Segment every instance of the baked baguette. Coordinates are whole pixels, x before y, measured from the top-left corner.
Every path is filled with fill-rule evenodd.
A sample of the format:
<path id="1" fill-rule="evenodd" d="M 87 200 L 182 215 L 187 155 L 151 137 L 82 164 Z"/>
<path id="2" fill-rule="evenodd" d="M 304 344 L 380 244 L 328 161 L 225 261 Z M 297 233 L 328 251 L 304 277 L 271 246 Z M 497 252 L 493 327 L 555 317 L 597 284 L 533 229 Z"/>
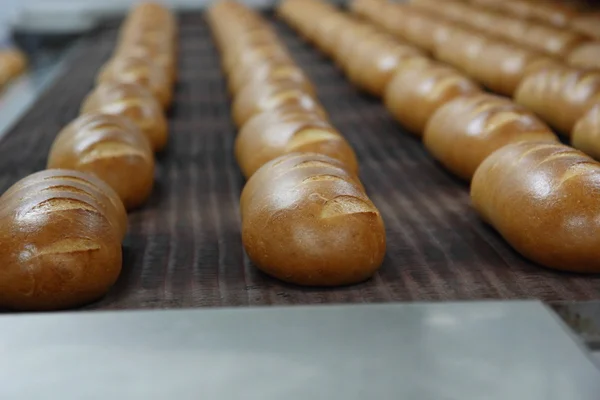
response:
<path id="1" fill-rule="evenodd" d="M 587 13 L 579 15 L 572 19 L 569 24 L 569 28 L 579 33 L 592 38 L 596 40 L 600 40 L 600 13 L 596 12 L 587 12 Z"/>
<path id="2" fill-rule="evenodd" d="M 250 177 L 265 163 L 286 153 L 299 152 L 308 152 L 324 154 L 343 163 L 350 172 L 356 173 L 358 169 L 356 157 L 351 147 L 339 132 L 318 114 L 309 114 L 302 110 L 295 110 L 301 113 L 292 114 L 293 110 L 278 112 L 266 112 L 255 116 L 247 122 L 239 132 L 235 142 L 235 152 L 238 163 L 246 178 Z"/>
<path id="3" fill-rule="evenodd" d="M 556 143 L 521 142 L 504 147 L 487 158 L 478 169 L 472 181 L 471 196 L 474 207 L 483 219 L 494 227 L 514 249 L 527 258 L 546 267 L 568 271 L 591 273 L 600 273 L 600 221 L 598 204 L 600 200 L 600 164 L 584 154 L 570 147 Z"/>
<path id="4" fill-rule="evenodd" d="M 370 278 L 379 268 L 384 258 L 386 244 L 384 225 L 379 212 L 367 196 L 354 175 L 349 173 L 335 160 L 322 155 L 307 153 L 293 153 L 277 158 L 262 166 L 250 179 L 242 194 L 242 240 L 248 256 L 259 269 L 268 274 L 282 280 L 296 284 L 315 286 L 333 286 L 357 283 Z"/>
<path id="5" fill-rule="evenodd" d="M 600 102 L 591 107 L 577 122 L 571 134 L 571 145 L 575 148 L 580 150 L 597 160 L 600 160 Z"/>
<path id="6" fill-rule="evenodd" d="M 123 116 L 131 119 L 148 138 L 154 151 L 160 151 L 166 146 L 168 138 L 168 132 L 167 121 L 163 111 L 160 105 L 151 93 L 144 87 L 136 84 L 124 83 L 106 83 L 97 87 L 87 96 L 82 105 L 81 109 L 81 113 L 87 113 L 98 112 L 108 114 Z"/>
<path id="7" fill-rule="evenodd" d="M 51 169 L 69 169 L 88 173 L 96 176 L 111 186 L 118 195 L 127 209 L 133 209 L 145 202 L 152 190 L 154 178 L 154 156 L 149 142 L 145 135 L 128 118 L 108 114 L 92 113 L 82 115 L 64 128 L 57 136 L 50 150 L 47 167 Z"/>
<path id="8" fill-rule="evenodd" d="M 522 46 L 516 45 L 505 41 L 484 36 L 477 32 L 461 28 L 452 28 L 444 39 L 439 41 L 435 51 L 436 58 L 452 65 L 459 69 L 494 92 L 503 95 L 512 96 L 519 84 L 526 75 L 534 71 L 537 67 L 551 63 L 559 65 L 558 61 L 550 57 Z"/>
<path id="9" fill-rule="evenodd" d="M 27 66 L 27 60 L 24 54 L 17 50 L 5 50 L 0 52 L 0 88 L 19 75 L 24 72 Z"/>
<path id="10" fill-rule="evenodd" d="M 450 67 L 439 64 L 417 62 L 412 61 L 399 68 L 385 91 L 384 102 L 387 108 L 398 121 L 412 133 L 421 137 L 427 123 L 437 109 L 444 104 L 457 97 L 481 92 L 480 87 L 470 79 Z"/>
<path id="11" fill-rule="evenodd" d="M 532 113 L 506 98 L 484 93 L 458 97 L 439 108 L 430 119 L 426 127 L 423 138 L 424 145 L 433 157 L 453 173 L 465 180 L 470 180 L 478 167 L 492 152 L 510 143 L 524 141 L 557 141 L 556 137 L 549 128 Z"/>
<path id="12" fill-rule="evenodd" d="M 300 108 L 312 112 L 316 112 L 325 116 L 326 113 L 314 96 L 305 89 L 302 84 L 283 85 L 281 84 L 267 84 L 257 87 L 247 87 L 234 98 L 232 106 L 232 115 L 237 127 L 241 128 L 249 119 L 255 115 L 265 111 L 280 109 L 288 107 Z"/>
<path id="13" fill-rule="evenodd" d="M 442 16 L 452 21 L 469 27 L 478 29 L 488 34 L 513 41 L 518 44 L 558 57 L 565 57 L 574 47 L 587 40 L 585 36 L 576 32 L 531 21 L 522 20 L 476 8 L 456 0 L 446 0 L 442 1 L 432 0 L 420 0 L 414 4 L 437 15 Z"/>
<path id="14" fill-rule="evenodd" d="M 600 42 L 596 41 L 597 42 L 587 42 L 582 44 L 574 49 L 569 55 L 567 61 L 571 66 L 578 67 L 593 70 L 600 71 Z"/>
<path id="15" fill-rule="evenodd" d="M 29 176 L 18 182 L 0 198 L 0 308 L 20 310 L 53 310 L 79 306 L 98 299 L 107 293 L 120 274 L 122 261 L 121 244 L 124 229 L 122 219 L 126 218 L 122 203 L 119 211 L 110 200 L 118 199 L 116 193 L 101 181 L 86 174 L 65 170 L 48 170 Z"/>
<path id="16" fill-rule="evenodd" d="M 495 11 L 499 11 L 519 18 L 535 20 L 543 22 L 560 27 L 566 27 L 577 15 L 576 10 L 564 3 L 554 2 L 538 2 L 526 0 L 469 0 L 473 4 L 488 8 Z"/>
<path id="17" fill-rule="evenodd" d="M 237 70 L 245 72 L 233 72 L 229 77 L 228 84 L 230 93 L 236 96 L 242 92 L 247 86 L 264 86 L 275 85 L 280 82 L 289 83 L 295 83 L 297 87 L 301 87 L 311 94 L 315 93 L 314 87 L 302 70 L 293 63 L 286 61 L 272 61 L 244 70 L 241 69 Z"/>
<path id="18" fill-rule="evenodd" d="M 566 135 L 570 134 L 575 124 L 592 104 L 600 93 L 600 73 L 590 72 L 574 68 L 543 68 L 526 76 L 519 85 L 515 94 L 515 101 L 533 111 L 556 129 Z"/>
<path id="19" fill-rule="evenodd" d="M 97 78 L 97 84 L 108 83 L 131 83 L 141 85 L 151 91 L 154 96 L 163 108 L 168 108 L 171 104 L 173 95 L 172 82 L 169 76 L 158 66 L 156 62 L 146 58 L 128 56 L 126 57 L 117 57 L 108 62 L 100 71 Z"/>
<path id="20" fill-rule="evenodd" d="M 386 87 L 392 78 L 397 68 L 402 65 L 405 61 L 414 58 L 424 58 L 423 52 L 410 45 L 402 44 L 385 34 L 381 33 L 363 39 L 355 49 L 346 65 L 346 70 L 349 80 L 359 88 L 374 96 L 381 97 L 384 92 Z"/>

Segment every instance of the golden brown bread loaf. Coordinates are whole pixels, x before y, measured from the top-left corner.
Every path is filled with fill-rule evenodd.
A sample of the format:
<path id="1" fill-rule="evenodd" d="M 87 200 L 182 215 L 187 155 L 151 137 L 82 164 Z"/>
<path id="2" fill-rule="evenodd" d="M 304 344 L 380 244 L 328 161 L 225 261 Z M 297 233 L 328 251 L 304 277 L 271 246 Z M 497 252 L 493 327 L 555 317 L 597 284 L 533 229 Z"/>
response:
<path id="1" fill-rule="evenodd" d="M 11 186 L 1 197 L 6 200 L 15 196 L 22 196 L 18 193 L 25 193 L 30 190 L 36 190 L 36 186 L 46 187 L 47 181 L 59 178 L 71 181 L 78 187 L 83 184 L 86 190 L 99 202 L 99 204 L 110 220 L 112 225 L 118 228 L 120 238 L 124 238 L 127 231 L 127 215 L 123 204 L 116 193 L 103 181 L 91 175 L 72 170 L 65 170 L 53 169 L 51 170 L 45 170 L 32 174 Z"/>
<path id="2" fill-rule="evenodd" d="M 442 106 L 433 114 L 426 127 L 423 138 L 424 145 L 433 157 L 453 173 L 465 180 L 470 180 L 481 162 L 494 151 L 510 143 L 522 141 L 553 141 L 558 140 L 550 129 L 534 115 L 524 108 L 517 105 L 506 98 L 484 93 L 458 97 Z"/>
<path id="3" fill-rule="evenodd" d="M 420 10 L 408 7 L 401 4 L 395 4 L 391 3 L 387 7 L 391 9 L 387 15 L 382 16 L 383 20 L 379 19 L 383 25 L 387 29 L 420 48 L 432 53 L 438 46 L 439 41 L 444 39 L 452 25 L 442 19 L 424 12 Z M 391 17 L 396 15 L 402 19 L 399 20 Z"/>
<path id="4" fill-rule="evenodd" d="M 319 115 L 302 113 L 293 115 L 284 111 L 279 113 L 267 112 L 255 116 L 247 122 L 239 132 L 235 144 L 235 152 L 237 161 L 245 176 L 249 178 L 265 163 L 284 154 L 294 152 L 309 152 L 323 154 L 342 162 L 350 172 L 357 173 L 358 169 L 356 157 L 352 149 L 342 135 Z"/>
<path id="5" fill-rule="evenodd" d="M 333 8 L 329 4 L 311 0 L 302 2 L 288 0 L 284 2 L 280 12 L 289 23 L 305 35 L 315 45 L 331 56 L 355 86 L 375 96 L 382 96 L 387 86 L 398 67 L 414 59 L 424 60 L 424 53 L 413 46 L 400 42 L 382 30 L 372 25 L 355 20 Z M 329 21 L 336 21 L 334 25 L 328 25 Z M 313 10 L 309 14 L 306 10 Z"/>
<path id="6" fill-rule="evenodd" d="M 577 120 L 582 117 L 585 112 L 600 93 L 600 73 L 590 72 L 574 68 L 544 68 L 528 75 L 520 84 L 515 95 L 515 101 L 533 111 L 555 128 L 564 134 L 569 135 Z"/>
<path id="7" fill-rule="evenodd" d="M 600 42 L 587 42 L 582 44 L 574 49 L 569 55 L 567 60 L 568 64 L 569 64 L 575 67 L 579 67 L 592 70 L 600 70 Z"/>
<path id="8" fill-rule="evenodd" d="M 174 15 L 165 7 L 151 3 L 142 3 L 133 7 L 121 27 L 117 44 L 112 58 L 102 69 L 97 79 L 98 83 L 107 82 L 136 83 L 147 87 L 153 94 L 161 105 L 166 108 L 171 105 L 173 94 L 173 85 L 176 78 L 176 62 L 177 48 L 176 43 L 177 27 Z"/>
<path id="9" fill-rule="evenodd" d="M 161 70 L 161 75 L 167 78 L 167 89 L 163 88 L 158 88 L 159 96 L 161 90 L 166 92 L 174 83 L 177 77 L 176 56 L 172 47 L 166 45 L 158 44 L 145 37 L 136 40 L 132 39 L 127 42 L 120 43 L 116 49 L 113 56 L 113 60 L 125 59 L 130 58 L 145 60 L 151 60 L 154 67 Z M 173 96 L 169 92 L 163 96 Z M 162 101 L 166 102 L 170 99 L 166 98 Z M 143 78 L 139 76 L 137 79 Z"/>
<path id="10" fill-rule="evenodd" d="M 317 112 L 325 117 L 325 112 L 321 106 L 311 93 L 307 92 L 302 86 L 294 85 L 286 85 L 267 84 L 257 87 L 247 87 L 235 97 L 232 106 L 232 115 L 237 127 L 240 128 L 253 116 L 262 112 L 266 111 L 292 107 L 303 109 L 309 112 Z"/>
<path id="11" fill-rule="evenodd" d="M 329 286 L 353 284 L 369 279 L 379 268 L 385 255 L 385 228 L 379 212 L 367 196 L 354 175 L 348 173 L 341 164 L 326 156 L 308 153 L 293 154 L 277 158 L 262 166 L 250 179 L 242 194 L 242 240 L 247 253 L 256 266 L 266 273 L 279 279 L 296 284 L 316 286 Z"/>
<path id="12" fill-rule="evenodd" d="M 472 181 L 471 198 L 475 208 L 483 219 L 494 227 L 514 249 L 527 258 L 544 266 L 561 270 L 592 273 L 600 272 L 600 222 L 598 205 L 600 200 L 600 165 L 589 157 L 570 147 L 556 143 L 523 142 L 503 147 L 485 160 L 478 169 Z"/>
<path id="13" fill-rule="evenodd" d="M 121 271 L 121 242 L 123 234 L 122 218 L 126 217 L 121 203 L 121 215 L 110 200 L 118 199 L 115 193 L 100 180 L 79 172 L 64 170 L 47 170 L 29 176 L 15 184 L 0 199 L 0 308 L 23 310 L 51 310 L 79 306 L 98 299 L 104 295 L 116 281 Z"/>
<path id="14" fill-rule="evenodd" d="M 596 40 L 600 40 L 600 13 L 596 12 L 587 12 L 579 15 L 574 18 L 570 21 L 569 28 L 579 33 L 594 39 Z"/>
<path id="15" fill-rule="evenodd" d="M 401 44 L 383 32 L 378 32 L 378 34 L 364 38 L 358 38 L 359 42 L 354 46 L 349 55 L 348 60 L 344 66 L 349 79 L 352 82 L 358 87 L 374 96 L 382 96 L 388 84 L 398 67 L 408 60 L 415 58 L 423 58 L 424 54 L 419 50 L 410 45 Z"/>
<path id="16" fill-rule="evenodd" d="M 513 95 L 518 85 L 525 76 L 540 66 L 552 63 L 559 65 L 554 59 L 529 49 L 500 40 L 484 36 L 477 32 L 462 28 L 453 27 L 444 38 L 438 42 L 435 52 L 436 58 L 452 65 L 464 72 L 496 93 L 509 96 Z"/>
<path id="17" fill-rule="evenodd" d="M 57 136 L 51 148 L 48 160 L 48 169 L 66 169 L 75 170 L 95 175 L 111 186 L 118 195 L 127 209 L 132 209 L 141 205 L 148 197 L 152 191 L 154 176 L 154 156 L 149 142 L 145 135 L 128 119 L 120 116 L 97 113 L 83 114 L 64 128 Z"/>
<path id="18" fill-rule="evenodd" d="M 132 83 L 144 86 L 151 91 L 154 96 L 159 102 L 163 108 L 167 108 L 171 104 L 173 95 L 172 90 L 171 80 L 165 73 L 156 63 L 145 58 L 125 56 L 115 58 L 107 63 L 101 70 L 98 76 L 97 81 L 98 85 L 105 83 Z"/>
<path id="19" fill-rule="evenodd" d="M 152 94 L 144 87 L 136 84 L 124 83 L 105 83 L 95 88 L 95 90 L 86 97 L 81 108 L 81 113 L 86 113 L 97 112 L 127 117 L 133 121 L 149 140 L 154 151 L 160 151 L 166 146 L 168 138 L 168 130 L 166 118 L 161 107 Z"/>
<path id="20" fill-rule="evenodd" d="M 549 1 L 511 0 L 469 0 L 473 4 L 488 8 L 495 11 L 499 11 L 519 18 L 535 20 L 543 22 L 560 27 L 567 26 L 577 14 L 574 8 L 563 2 L 562 3 Z"/>
<path id="21" fill-rule="evenodd" d="M 477 8 L 457 0 L 420 0 L 412 3 L 418 7 L 456 23 L 480 30 L 485 33 L 509 40 L 521 45 L 555 56 L 564 57 L 575 47 L 586 40 L 586 36 L 573 31 L 551 26 L 541 23 L 523 20 Z"/>
<path id="22" fill-rule="evenodd" d="M 27 65 L 27 61 L 25 55 L 21 52 L 14 49 L 8 50 L 0 50 L 0 88 L 19 75 L 25 70 Z"/>
<path id="23" fill-rule="evenodd" d="M 302 70 L 293 63 L 288 61 L 271 61 L 256 66 L 252 68 L 234 70 L 229 76 L 228 83 L 229 90 L 232 95 L 236 96 L 248 86 L 251 85 L 257 86 L 264 85 L 274 85 L 280 82 L 284 84 L 291 83 L 295 83 L 297 87 L 301 87 L 311 94 L 315 93 L 314 88 Z"/>
<path id="24" fill-rule="evenodd" d="M 438 64 L 425 65 L 420 62 L 409 62 L 397 70 L 392 80 L 386 89 L 384 100 L 386 107 L 398 121 L 412 133 L 421 137 L 427 122 L 439 107 L 456 97 L 481 92 L 479 86 L 471 80 L 450 67 Z"/>
<path id="25" fill-rule="evenodd" d="M 577 122 L 571 134 L 571 145 L 587 154 L 595 159 L 600 160 L 600 102 L 599 102 L 588 109 L 588 111 Z"/>

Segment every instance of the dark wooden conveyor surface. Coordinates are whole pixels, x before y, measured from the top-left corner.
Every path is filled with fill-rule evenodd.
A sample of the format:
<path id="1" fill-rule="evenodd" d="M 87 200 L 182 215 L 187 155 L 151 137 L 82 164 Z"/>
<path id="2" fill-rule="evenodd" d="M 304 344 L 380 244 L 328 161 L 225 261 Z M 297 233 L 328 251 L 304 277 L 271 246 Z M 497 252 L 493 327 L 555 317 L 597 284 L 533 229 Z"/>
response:
<path id="1" fill-rule="evenodd" d="M 452 177 L 431 159 L 418 141 L 393 121 L 379 101 L 359 94 L 332 64 L 299 38 L 281 22 L 274 21 L 275 28 L 317 86 L 320 97 L 335 124 L 353 145 L 360 159 L 361 175 L 369 194 L 382 213 L 387 226 L 388 250 L 384 266 L 374 279 L 356 286 L 334 289 L 307 289 L 284 284 L 263 274 L 253 267 L 245 255 L 241 245 L 238 200 L 244 182 L 233 157 L 234 127 L 230 120 L 229 102 L 219 64 L 219 58 L 202 14 L 181 15 L 179 77 L 174 106 L 170 113 L 170 145 L 158 160 L 156 188 L 148 205 L 130 215 L 130 232 L 124 244 L 123 272 L 117 284 L 104 299 L 83 309 L 111 309 L 304 304 L 431 300 L 504 299 L 536 298 L 550 302 L 594 300 L 600 298 L 600 278 L 554 272 L 537 266 L 521 258 L 490 228 L 484 225 L 470 207 L 467 185 Z M 116 24 L 109 24 L 87 38 L 87 45 L 65 72 L 0 142 L 0 192 L 30 173 L 44 168 L 49 147 L 56 133 L 76 116 L 82 99 L 92 87 L 96 71 L 111 53 L 116 37 Z"/>

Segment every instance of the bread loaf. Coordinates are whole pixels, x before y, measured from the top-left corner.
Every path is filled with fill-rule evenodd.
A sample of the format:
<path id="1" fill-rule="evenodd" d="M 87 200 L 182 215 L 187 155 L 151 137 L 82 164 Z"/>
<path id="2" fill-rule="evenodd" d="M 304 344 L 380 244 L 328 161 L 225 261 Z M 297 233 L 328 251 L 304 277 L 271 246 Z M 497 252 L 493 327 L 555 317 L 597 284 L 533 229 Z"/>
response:
<path id="1" fill-rule="evenodd" d="M 350 146 L 337 130 L 319 116 L 303 113 L 290 118 L 290 113 L 284 112 L 278 113 L 268 112 L 257 115 L 247 122 L 239 132 L 235 144 L 235 152 L 237 161 L 245 176 L 249 178 L 265 163 L 284 154 L 294 152 L 310 152 L 324 154 L 345 164 L 347 169 L 353 173 L 357 172 L 358 168 L 355 154 Z"/>
<path id="2" fill-rule="evenodd" d="M 554 59 L 529 49 L 500 40 L 484 36 L 477 32 L 461 28 L 452 28 L 444 39 L 438 42 L 435 52 L 436 58 L 454 66 L 498 94 L 512 96 L 522 79 L 539 65 L 553 63 L 558 64 Z"/>
<path id="3" fill-rule="evenodd" d="M 576 17 L 576 10 L 571 7 L 564 2 L 545 1 L 513 0 L 470 0 L 471 3 L 497 11 L 503 12 L 518 18 L 536 20 L 560 27 L 564 27 L 568 25 L 572 19 Z"/>
<path id="4" fill-rule="evenodd" d="M 126 218 L 122 205 L 118 211 L 110 200 L 117 199 L 116 194 L 103 182 L 85 174 L 66 170 L 48 170 L 31 175 L 18 182 L 0 198 L 0 308 L 23 310 L 52 310 L 79 306 L 98 299 L 106 293 L 118 278 L 121 268 L 121 241 L 123 234 L 122 218 Z"/>
<path id="5" fill-rule="evenodd" d="M 77 188 L 83 185 L 85 191 L 89 193 L 98 201 L 100 206 L 111 221 L 111 225 L 117 227 L 121 240 L 127 232 L 127 215 L 123 204 L 116 193 L 103 181 L 91 175 L 77 171 L 71 170 L 52 169 L 37 172 L 19 181 L 9 188 L 2 196 L 5 200 L 12 199 L 20 199 L 24 193 L 31 193 L 36 191 L 38 186 L 45 188 L 49 183 L 53 183 L 55 179 L 61 179 L 70 181 Z"/>
<path id="6" fill-rule="evenodd" d="M 437 64 L 424 65 L 420 62 L 412 62 L 398 69 L 392 80 L 386 89 L 384 100 L 386 107 L 398 121 L 412 133 L 420 137 L 427 123 L 436 110 L 442 105 L 456 97 L 481 92 L 479 86 L 469 79 L 452 68 Z"/>
<path id="7" fill-rule="evenodd" d="M 310 94 L 314 94 L 315 90 L 303 71 L 294 64 L 290 62 L 284 62 L 275 61 L 258 65 L 254 68 L 242 70 L 242 69 L 237 70 L 245 72 L 232 72 L 228 85 L 231 93 L 236 96 L 246 89 L 247 86 L 253 86 L 255 92 L 259 86 L 274 86 L 282 83 L 285 85 L 291 84 L 304 90 Z"/>
<path id="8" fill-rule="evenodd" d="M 406 61 L 415 58 L 423 59 L 424 55 L 421 51 L 411 46 L 399 43 L 386 34 L 380 32 L 379 35 L 375 35 L 363 39 L 354 49 L 349 58 L 346 68 L 349 79 L 358 87 L 374 96 L 382 96 L 386 87 L 394 74 L 397 68 Z"/>
<path id="9" fill-rule="evenodd" d="M 166 103 L 170 101 L 169 96 L 172 98 L 172 93 L 169 92 L 169 88 L 172 88 L 177 76 L 176 57 L 173 47 L 170 45 L 158 43 L 151 40 L 147 36 L 139 39 L 131 39 L 127 42 L 121 43 L 115 50 L 114 55 L 114 59 L 126 59 L 129 57 L 140 60 L 152 60 L 153 65 L 161 70 L 161 79 L 163 75 L 167 80 L 167 88 L 159 87 L 156 89 L 159 95 L 166 96 L 163 100 Z M 144 78 L 138 74 L 137 80 Z M 153 72 L 152 75 L 158 75 Z"/>
<path id="10" fill-rule="evenodd" d="M 485 221 L 491 224 L 508 242 L 511 246 L 525 257 L 546 267 L 569 271 L 592 273 L 600 272 L 600 221 L 598 204 L 600 200 L 600 165 L 589 157 L 570 147 L 556 143 L 521 142 L 504 147 L 487 158 L 478 169 L 472 181 L 471 196 L 474 207 Z"/>
<path id="11" fill-rule="evenodd" d="M 168 137 L 168 131 L 166 118 L 160 105 L 149 91 L 144 87 L 136 84 L 120 83 L 106 83 L 95 88 L 95 90 L 86 97 L 81 108 L 81 113 L 87 113 L 98 112 L 107 114 L 123 116 L 131 119 L 146 136 L 149 140 L 154 151 L 160 151 L 166 146 Z"/>
<path id="12" fill-rule="evenodd" d="M 589 72 L 579 69 L 563 67 L 565 68 L 544 68 L 528 75 L 520 84 L 515 95 L 515 101 L 533 111 L 565 135 L 569 135 L 578 119 L 582 117 L 585 112 L 600 93 L 600 73 Z"/>
<path id="13" fill-rule="evenodd" d="M 169 107 L 172 101 L 172 92 L 171 79 L 166 75 L 164 70 L 157 66 L 155 62 L 145 58 L 128 56 L 115 58 L 105 65 L 100 72 L 97 79 L 98 84 L 107 83 L 132 83 L 144 86 L 151 91 L 154 96 L 164 108 Z"/>
<path id="14" fill-rule="evenodd" d="M 332 56 L 336 63 L 340 67 L 355 86 L 375 96 L 382 96 L 397 68 L 414 59 L 424 60 L 425 56 L 423 52 L 413 46 L 400 42 L 377 27 L 349 18 L 327 4 L 316 1 L 307 1 L 302 3 L 295 1 L 286 1 L 282 13 L 287 21 L 302 32 L 317 46 Z M 328 21 L 335 21 L 334 25 L 329 25 Z M 313 12 L 306 13 L 307 8 Z"/>
<path id="15" fill-rule="evenodd" d="M 571 134 L 571 145 L 587 154 L 595 159 L 600 160 L 600 102 L 588 109 L 588 111 L 577 122 Z"/>
<path id="16" fill-rule="evenodd" d="M 579 46 L 574 49 L 569 55 L 567 61 L 571 66 L 578 67 L 593 70 L 600 71 L 600 42 L 586 42 Z"/>
<path id="17" fill-rule="evenodd" d="M 369 279 L 379 268 L 385 255 L 385 231 L 383 222 L 378 211 L 366 195 L 354 176 L 346 171 L 341 164 L 326 156 L 308 153 L 284 155 L 262 166 L 250 179 L 242 194 L 242 240 L 247 253 L 254 264 L 264 272 L 279 279 L 296 284 L 316 286 L 331 286 L 357 283 Z"/>
<path id="18" fill-rule="evenodd" d="M 507 39 L 524 46 L 558 57 L 564 57 L 575 47 L 586 40 L 585 36 L 573 31 L 559 28 L 540 23 L 518 19 L 476 8 L 456 0 L 446 0 L 442 1 L 432 0 L 420 0 L 413 3 L 419 7 L 450 20 L 501 38 Z"/>
<path id="19" fill-rule="evenodd" d="M 270 85 L 266 84 L 259 87 L 249 87 L 237 95 L 233 101 L 232 110 L 233 118 L 238 128 L 240 128 L 253 116 L 262 112 L 289 107 L 300 108 L 312 112 L 316 112 L 325 115 L 325 111 L 314 97 L 301 86 L 293 85 Z"/>
<path id="20" fill-rule="evenodd" d="M 432 53 L 438 46 L 438 42 L 446 37 L 451 26 L 448 22 L 436 17 L 420 11 L 420 10 L 408 8 L 402 8 L 402 4 L 394 4 L 390 13 L 391 16 L 396 8 L 398 14 L 403 15 L 400 23 L 392 21 L 387 22 L 384 18 L 383 23 L 388 30 L 392 26 L 392 31 L 398 34 L 404 39 L 420 48 Z M 401 25 L 401 27 L 393 28 L 393 25 Z"/>
<path id="21" fill-rule="evenodd" d="M 147 87 L 164 108 L 170 107 L 173 96 L 173 85 L 176 78 L 176 63 L 177 47 L 176 42 L 177 26 L 174 15 L 167 9 L 159 5 L 148 3 L 142 3 L 133 7 L 121 27 L 116 47 L 111 59 L 101 70 L 97 78 L 98 83 L 114 82 L 123 83 L 135 83 Z"/>
<path id="22" fill-rule="evenodd" d="M 548 127 L 535 116 L 526 109 L 515 104 L 507 98 L 483 93 L 469 96 L 458 97 L 442 106 L 436 111 L 427 124 L 423 138 L 424 145 L 433 157 L 453 173 L 465 180 L 470 180 L 478 167 L 492 152 L 510 143 L 524 141 L 556 141 L 557 139 Z"/>
<path id="23" fill-rule="evenodd" d="M 596 12 L 595 13 L 587 12 L 579 15 L 572 19 L 569 24 L 570 29 L 584 35 L 592 38 L 596 40 L 600 40 L 600 13 Z"/>
<path id="24" fill-rule="evenodd" d="M 149 141 L 145 136 L 129 119 L 119 116 L 104 114 L 93 113 L 82 115 L 64 128 L 57 136 L 50 151 L 48 162 L 48 168 L 53 169 L 62 168 L 85 172 L 96 176 L 111 186 L 118 195 L 127 209 L 132 209 L 141 205 L 148 197 L 152 191 L 154 176 L 154 157 Z"/>
<path id="25" fill-rule="evenodd" d="M 0 88 L 6 84 L 11 80 L 21 74 L 26 68 L 27 62 L 25 55 L 21 52 L 17 50 L 5 50 L 0 52 Z"/>

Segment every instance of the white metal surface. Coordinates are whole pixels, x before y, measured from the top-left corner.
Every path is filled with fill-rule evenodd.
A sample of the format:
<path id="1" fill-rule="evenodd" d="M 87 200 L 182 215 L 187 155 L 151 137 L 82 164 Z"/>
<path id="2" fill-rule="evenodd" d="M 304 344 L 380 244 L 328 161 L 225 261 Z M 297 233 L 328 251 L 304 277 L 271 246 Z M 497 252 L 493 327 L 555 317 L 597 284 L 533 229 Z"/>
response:
<path id="1" fill-rule="evenodd" d="M 488 302 L 484 303 L 406 304 L 240 309 L 78 313 L 8 316 L 0 317 L 0 396 L 3 400 L 54 399 L 116 399 L 139 400 L 165 399 L 326 400 L 404 399 L 411 400 L 596 400 L 600 391 L 600 373 L 587 353 L 559 319 L 542 304 L 535 302 Z"/>

